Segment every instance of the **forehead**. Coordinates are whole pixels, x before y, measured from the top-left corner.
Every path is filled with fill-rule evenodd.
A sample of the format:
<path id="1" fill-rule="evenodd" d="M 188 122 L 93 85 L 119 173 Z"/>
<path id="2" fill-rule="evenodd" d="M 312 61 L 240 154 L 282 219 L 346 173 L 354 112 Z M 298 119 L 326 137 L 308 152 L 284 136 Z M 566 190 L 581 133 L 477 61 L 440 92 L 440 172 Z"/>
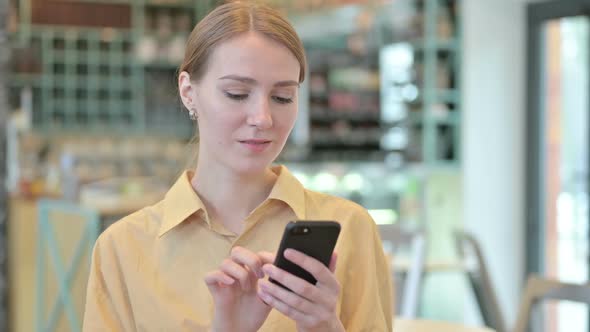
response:
<path id="1" fill-rule="evenodd" d="M 250 77 L 262 81 L 270 81 L 293 80 L 298 81 L 300 68 L 300 64 L 292 52 L 284 45 L 274 40 L 259 33 L 253 32 L 248 32 L 237 36 L 221 43 L 217 46 L 211 54 L 208 63 L 207 75 L 211 76 L 215 79 L 228 75 L 238 75 Z"/>

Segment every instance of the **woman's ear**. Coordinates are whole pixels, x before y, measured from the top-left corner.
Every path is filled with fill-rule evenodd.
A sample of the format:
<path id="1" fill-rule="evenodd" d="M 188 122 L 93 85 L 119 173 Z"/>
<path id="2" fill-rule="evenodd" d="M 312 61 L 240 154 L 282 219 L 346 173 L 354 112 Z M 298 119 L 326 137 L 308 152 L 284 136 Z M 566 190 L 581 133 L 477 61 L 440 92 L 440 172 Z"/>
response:
<path id="1" fill-rule="evenodd" d="M 193 97 L 194 99 L 194 88 L 191 83 L 190 76 L 186 70 L 180 73 L 178 80 L 178 87 L 180 96 L 183 103 L 185 107 L 190 110 L 195 108 Z"/>

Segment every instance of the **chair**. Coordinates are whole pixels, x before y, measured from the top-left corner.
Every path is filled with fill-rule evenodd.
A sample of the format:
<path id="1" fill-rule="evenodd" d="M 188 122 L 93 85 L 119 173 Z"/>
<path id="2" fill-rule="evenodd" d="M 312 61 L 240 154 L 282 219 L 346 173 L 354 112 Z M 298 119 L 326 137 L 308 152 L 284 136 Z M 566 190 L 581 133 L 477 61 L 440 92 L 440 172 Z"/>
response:
<path id="1" fill-rule="evenodd" d="M 505 323 L 494 289 L 481 248 L 477 240 L 471 234 L 461 231 L 456 231 L 454 234 L 455 242 L 461 259 L 467 263 L 472 263 L 467 270 L 467 274 L 485 325 L 493 328 L 499 332 L 507 332 Z"/>
<path id="2" fill-rule="evenodd" d="M 560 282 L 555 280 L 545 279 L 535 275 L 529 277 L 526 286 L 525 291 L 521 300 L 514 332 L 525 332 L 528 327 L 533 306 L 544 300 L 558 300 L 584 303 L 590 306 L 590 284 L 577 284 Z"/>
<path id="3" fill-rule="evenodd" d="M 396 318 L 395 317 L 393 331 L 396 332 L 495 332 L 491 329 L 482 327 L 469 327 L 455 323 L 438 321 L 420 320 L 411 320 Z"/>
<path id="4" fill-rule="evenodd" d="M 391 254 L 395 253 L 397 255 L 401 248 L 405 247 L 409 249 L 410 264 L 406 274 L 401 278 L 393 273 L 394 280 L 399 281 L 395 284 L 402 286 L 396 288 L 401 290 L 398 294 L 396 303 L 401 303 L 398 312 L 401 317 L 408 318 L 414 318 L 417 316 L 422 286 L 422 281 L 426 256 L 426 243 L 424 233 L 420 230 L 411 230 L 397 225 L 388 224 L 384 225 L 379 225 L 379 230 L 385 250 Z"/>
<path id="5" fill-rule="evenodd" d="M 86 253 L 88 258 L 98 235 L 100 225 L 98 214 L 93 210 L 86 209 L 72 203 L 52 200 L 40 200 L 38 204 L 38 223 L 39 231 L 37 247 L 37 280 L 36 303 L 36 331 L 56 331 L 63 310 L 71 331 L 81 331 L 81 323 L 77 311 L 79 307 L 74 304 L 72 293 L 73 284 L 76 277 L 84 267 L 82 261 Z M 51 265 L 57 285 L 57 293 L 48 315 L 45 311 L 47 304 L 46 294 L 48 283 L 48 276 L 49 270 L 46 266 L 47 257 Z M 55 226 L 75 240 L 74 251 L 70 246 L 65 252 L 73 252 L 69 261 L 64 262 L 64 247 L 69 246 L 62 241 L 56 241 Z"/>

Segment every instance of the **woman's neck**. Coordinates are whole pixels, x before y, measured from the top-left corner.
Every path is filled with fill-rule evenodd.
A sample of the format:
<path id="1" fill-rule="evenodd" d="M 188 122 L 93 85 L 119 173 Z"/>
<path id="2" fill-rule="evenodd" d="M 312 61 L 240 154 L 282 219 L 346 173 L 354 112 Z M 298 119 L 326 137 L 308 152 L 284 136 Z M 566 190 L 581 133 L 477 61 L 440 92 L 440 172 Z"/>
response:
<path id="1" fill-rule="evenodd" d="M 243 228 L 243 222 L 246 217 L 268 197 L 276 180 L 277 175 L 269 168 L 259 174 L 240 174 L 221 168 L 209 169 L 204 165 L 198 165 L 191 180 L 192 186 L 199 196 L 205 205 L 210 218 L 222 223 L 225 227 L 236 233 L 240 233 Z"/>

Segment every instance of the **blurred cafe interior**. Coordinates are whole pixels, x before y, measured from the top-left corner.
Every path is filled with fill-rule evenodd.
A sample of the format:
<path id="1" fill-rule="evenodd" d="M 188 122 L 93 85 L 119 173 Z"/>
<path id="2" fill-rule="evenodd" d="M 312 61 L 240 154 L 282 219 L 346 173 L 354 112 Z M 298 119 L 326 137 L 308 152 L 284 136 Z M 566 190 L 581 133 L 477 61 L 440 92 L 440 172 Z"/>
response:
<path id="1" fill-rule="evenodd" d="M 590 178 L 590 0 L 264 0 L 287 14 L 303 41 L 309 65 L 308 77 L 299 89 L 299 117 L 278 162 L 286 165 L 306 188 L 347 198 L 365 207 L 378 225 L 396 289 L 394 331 L 422 331 L 415 324 L 432 324 L 428 331 L 493 331 L 590 332 L 590 263 L 589 190 Z M 178 96 L 177 71 L 183 58 L 186 38 L 197 22 L 224 0 L 8 0 L 0 2 L 0 331 L 81 331 L 90 255 L 96 237 L 118 219 L 160 200 L 194 155 L 194 123 L 189 121 Z"/>

